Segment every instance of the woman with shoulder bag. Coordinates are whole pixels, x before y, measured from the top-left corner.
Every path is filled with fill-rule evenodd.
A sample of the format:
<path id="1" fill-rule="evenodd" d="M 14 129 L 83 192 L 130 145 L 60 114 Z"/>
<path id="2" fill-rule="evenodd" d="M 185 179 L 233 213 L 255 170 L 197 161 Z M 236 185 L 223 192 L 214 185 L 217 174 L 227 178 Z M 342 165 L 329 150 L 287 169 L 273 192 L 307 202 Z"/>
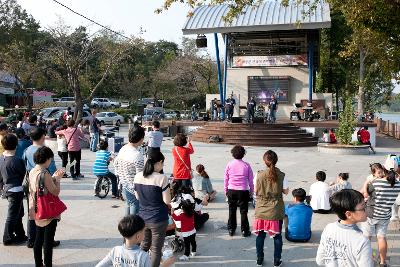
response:
<path id="1" fill-rule="evenodd" d="M 190 158 L 190 154 L 194 153 L 193 147 L 190 139 L 183 134 L 178 133 L 175 137 L 173 142 L 175 146 L 173 147 L 172 151 L 172 155 L 174 160 L 173 167 L 173 172 L 174 182 L 182 186 L 191 187 L 192 185 L 192 171 Z M 187 142 L 188 146 L 186 147 Z"/>
<path id="2" fill-rule="evenodd" d="M 36 237 L 34 245 L 34 252 L 35 266 L 39 267 L 43 266 L 50 267 L 52 266 L 52 259 L 54 238 L 57 225 L 57 221 L 59 221 L 61 213 L 66 209 L 65 205 L 58 198 L 60 191 L 60 181 L 63 176 L 65 171 L 62 169 L 56 171 L 52 177 L 47 169 L 49 166 L 54 155 L 50 148 L 43 146 L 38 149 L 34 154 L 34 161 L 36 165 L 29 173 L 29 215 L 30 219 L 35 220 L 36 228 Z M 43 248 L 44 262 L 42 256 L 42 250 Z"/>
<path id="3" fill-rule="evenodd" d="M 67 142 L 67 148 L 71 164 L 75 160 L 76 162 L 75 167 L 73 164 L 70 168 L 71 175 L 74 181 L 84 177 L 80 172 L 81 149 L 80 139 L 86 139 L 80 128 L 75 126 L 75 121 L 71 118 L 67 123 L 68 128 L 64 130 L 56 131 L 55 134 L 58 135 L 64 135 Z"/>

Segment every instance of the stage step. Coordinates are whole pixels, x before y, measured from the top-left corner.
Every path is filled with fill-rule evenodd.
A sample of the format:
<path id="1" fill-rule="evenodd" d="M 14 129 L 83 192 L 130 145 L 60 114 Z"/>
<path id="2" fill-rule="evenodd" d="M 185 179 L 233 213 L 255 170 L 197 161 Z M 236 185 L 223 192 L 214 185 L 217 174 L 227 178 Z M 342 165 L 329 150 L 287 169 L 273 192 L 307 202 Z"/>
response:
<path id="1" fill-rule="evenodd" d="M 198 128 L 192 135 L 192 139 L 195 141 L 204 142 L 208 143 L 210 136 L 218 135 L 223 139 L 221 143 L 230 144 L 241 144 L 247 146 L 257 146 L 280 147 L 305 147 L 316 146 L 318 142 L 318 138 L 312 136 L 312 134 L 308 133 L 304 130 L 290 123 L 278 124 L 253 124 L 218 122 L 209 122 Z"/>

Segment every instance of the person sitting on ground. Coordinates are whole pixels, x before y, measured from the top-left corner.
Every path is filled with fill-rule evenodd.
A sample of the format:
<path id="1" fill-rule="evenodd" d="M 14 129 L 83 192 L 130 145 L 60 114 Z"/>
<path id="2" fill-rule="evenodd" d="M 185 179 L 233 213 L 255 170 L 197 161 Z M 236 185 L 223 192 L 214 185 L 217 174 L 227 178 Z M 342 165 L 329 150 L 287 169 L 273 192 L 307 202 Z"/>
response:
<path id="1" fill-rule="evenodd" d="M 120 233 L 124 239 L 124 244 L 121 246 L 117 246 L 112 249 L 105 258 L 98 263 L 95 267 L 107 267 L 112 266 L 129 267 L 133 266 L 138 267 L 152 267 L 149 253 L 145 251 L 140 248 L 139 244 L 143 241 L 145 233 L 145 223 L 143 219 L 137 215 L 128 215 L 121 219 L 118 225 L 118 229 Z M 163 267 L 167 267 L 172 265 L 175 261 L 175 257 L 171 257 L 166 260 L 159 266 Z"/>
<path id="2" fill-rule="evenodd" d="M 196 172 L 194 173 L 193 184 L 194 193 L 196 197 L 196 198 L 203 199 L 206 195 L 209 202 L 215 199 L 217 193 L 213 188 L 212 184 L 208 175 L 203 165 L 201 164 L 200 164 L 196 166 Z"/>
<path id="3" fill-rule="evenodd" d="M 340 220 L 329 224 L 325 227 L 322 233 L 320 243 L 317 251 L 316 262 L 319 266 L 344 266 L 373 267 L 374 263 L 372 257 L 371 243 L 362 233 L 356 224 L 367 220 L 366 211 L 363 195 L 359 192 L 352 189 L 344 189 L 332 195 L 330 203 L 334 212 L 336 213 Z"/>
<path id="4" fill-rule="evenodd" d="M 369 147 L 374 154 L 376 153 L 371 144 L 370 139 L 370 134 L 368 130 L 368 126 L 364 126 L 364 127 L 360 129 L 357 133 L 358 140 L 363 144 L 365 145 L 369 145 Z"/>
<path id="5" fill-rule="evenodd" d="M 360 191 L 364 196 L 365 200 L 367 200 L 369 196 L 368 194 L 368 190 L 367 189 L 369 184 L 373 182 L 375 180 L 381 178 L 385 176 L 385 170 L 383 166 L 379 163 L 372 163 L 374 164 L 370 164 L 370 167 L 371 173 L 367 178 L 363 185 L 362 189 Z"/>
<path id="6" fill-rule="evenodd" d="M 99 143 L 99 149 L 96 153 L 96 158 L 94 162 L 93 169 L 93 174 L 97 176 L 97 180 L 95 184 L 95 195 L 98 196 L 99 190 L 100 185 L 98 184 L 100 180 L 99 178 L 103 176 L 103 177 L 107 177 L 111 180 L 112 186 L 112 198 L 118 198 L 118 186 L 117 177 L 113 173 L 109 171 L 108 165 L 113 159 L 110 152 L 106 149 L 108 149 L 108 142 L 106 141 L 101 140 Z"/>
<path id="7" fill-rule="evenodd" d="M 15 133 L 17 136 L 18 140 L 18 144 L 16 149 L 15 156 L 22 159 L 24 151 L 31 145 L 32 145 L 32 141 L 25 135 L 25 131 L 21 128 L 17 128 Z"/>
<path id="8" fill-rule="evenodd" d="M 294 198 L 294 202 L 286 206 L 285 211 L 285 226 L 285 237 L 288 241 L 295 242 L 308 242 L 311 237 L 311 224 L 313 211 L 311 207 L 305 204 L 304 202 L 306 198 L 306 192 L 303 188 L 293 189 L 292 194 Z"/>
<path id="9" fill-rule="evenodd" d="M 339 173 L 336 182 L 334 182 L 330 183 L 330 187 L 331 193 L 334 193 L 339 191 L 343 189 L 352 189 L 352 187 L 351 183 L 348 182 L 349 177 L 349 173 Z"/>
<path id="10" fill-rule="evenodd" d="M 325 184 L 326 177 L 326 173 L 322 171 L 318 171 L 316 174 L 316 178 L 317 182 L 316 182 L 311 185 L 309 193 L 311 198 L 310 204 L 312 208 L 315 213 L 321 213 L 323 214 L 330 213 L 331 209 L 329 201 L 330 194 L 331 195 L 329 186 L 326 182 Z"/>
<path id="11" fill-rule="evenodd" d="M 328 129 L 325 129 L 323 132 L 323 134 L 321 140 L 323 143 L 330 143 L 330 135 Z"/>
<path id="12" fill-rule="evenodd" d="M 15 155 L 18 142 L 17 137 L 13 134 L 7 134 L 1 141 L 5 151 L 0 157 L 0 172 L 5 194 L 4 194 L 9 203 L 8 208 L 8 213 L 5 222 L 3 241 L 4 246 L 26 242 L 28 238 L 25 234 L 22 221 L 24 214 L 23 200 L 24 194 L 22 185 L 26 172 L 25 164 L 23 160 Z"/>
<path id="13" fill-rule="evenodd" d="M 332 127 L 329 131 L 329 135 L 330 143 L 337 143 L 337 138 L 336 140 L 335 132 L 333 128 Z"/>

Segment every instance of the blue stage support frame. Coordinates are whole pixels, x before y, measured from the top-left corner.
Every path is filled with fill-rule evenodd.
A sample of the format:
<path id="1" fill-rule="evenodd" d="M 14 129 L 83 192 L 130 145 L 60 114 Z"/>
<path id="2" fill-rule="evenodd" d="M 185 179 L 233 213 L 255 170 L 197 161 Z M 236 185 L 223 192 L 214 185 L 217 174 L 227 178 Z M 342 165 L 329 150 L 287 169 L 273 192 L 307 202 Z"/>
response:
<path id="1" fill-rule="evenodd" d="M 221 67 L 219 55 L 218 34 L 217 36 L 217 33 L 214 33 L 215 44 L 216 54 L 217 65 L 218 73 L 218 84 L 220 96 L 220 100 L 222 105 L 224 106 L 224 99 L 222 82 Z M 223 107 L 221 110 L 221 119 L 225 119 L 225 112 Z"/>
<path id="2" fill-rule="evenodd" d="M 312 103 L 313 84 L 313 74 L 314 68 L 313 64 L 314 56 L 314 42 L 312 41 L 310 41 L 308 47 L 308 54 L 309 80 L 309 97 L 308 102 L 311 103 Z"/>
<path id="3" fill-rule="evenodd" d="M 223 91 L 224 89 L 223 95 L 225 101 L 227 98 L 227 92 L 226 94 L 227 88 L 227 76 L 228 58 L 228 34 L 225 34 L 224 43 L 225 41 L 225 50 L 224 67 L 224 78 Z"/>

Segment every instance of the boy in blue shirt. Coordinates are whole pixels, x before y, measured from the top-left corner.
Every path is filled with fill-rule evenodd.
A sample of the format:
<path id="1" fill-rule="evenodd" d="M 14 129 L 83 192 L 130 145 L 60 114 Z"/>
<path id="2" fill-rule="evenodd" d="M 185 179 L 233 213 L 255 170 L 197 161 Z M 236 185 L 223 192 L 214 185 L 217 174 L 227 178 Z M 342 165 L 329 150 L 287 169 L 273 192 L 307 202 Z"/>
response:
<path id="1" fill-rule="evenodd" d="M 286 228 L 285 232 L 285 236 L 288 241 L 295 242 L 308 242 L 311 237 L 311 223 L 313 211 L 311 207 L 305 204 L 304 202 L 306 198 L 306 193 L 303 188 L 293 189 L 292 194 L 294 198 L 294 203 L 288 204 L 285 209 L 285 215 L 286 213 L 285 222 Z"/>
<path id="2" fill-rule="evenodd" d="M 107 150 L 108 148 L 108 143 L 109 142 L 101 140 L 99 144 L 99 149 L 96 153 L 96 157 L 93 168 L 93 174 L 97 176 L 97 177 L 104 176 L 110 178 L 112 185 L 112 198 L 117 198 L 118 196 L 118 192 L 117 177 L 113 173 L 109 171 L 108 166 L 109 162 L 112 160 L 111 155 L 111 153 Z M 95 195 L 97 196 L 99 192 L 98 191 L 98 185 L 99 179 L 97 179 L 95 187 Z"/>

